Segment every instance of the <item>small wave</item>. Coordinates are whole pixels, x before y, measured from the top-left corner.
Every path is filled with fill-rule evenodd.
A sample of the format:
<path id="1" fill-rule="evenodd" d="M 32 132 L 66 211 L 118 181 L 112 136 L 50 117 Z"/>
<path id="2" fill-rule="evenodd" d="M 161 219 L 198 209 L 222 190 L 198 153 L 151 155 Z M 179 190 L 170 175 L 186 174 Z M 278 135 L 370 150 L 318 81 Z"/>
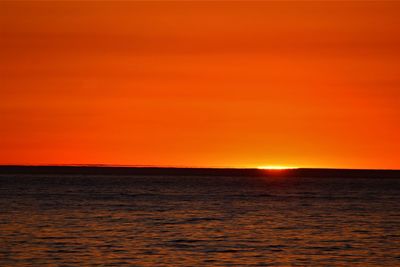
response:
<path id="1" fill-rule="evenodd" d="M 208 217 L 196 217 L 198 218 L 194 217 L 196 218 L 190 218 L 184 221 L 187 223 L 195 223 L 207 221 L 218 221 L 222 220 L 220 218 Z"/>

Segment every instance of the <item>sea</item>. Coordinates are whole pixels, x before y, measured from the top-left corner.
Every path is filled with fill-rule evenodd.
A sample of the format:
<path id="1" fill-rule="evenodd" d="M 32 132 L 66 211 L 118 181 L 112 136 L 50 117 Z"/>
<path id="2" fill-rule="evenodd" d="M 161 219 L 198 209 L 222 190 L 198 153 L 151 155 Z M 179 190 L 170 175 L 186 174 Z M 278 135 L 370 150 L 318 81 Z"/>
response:
<path id="1" fill-rule="evenodd" d="M 0 175 L 0 266 L 400 266 L 400 179 L 386 178 L 352 178 L 240 177 L 174 176 L 52 175 Z"/>

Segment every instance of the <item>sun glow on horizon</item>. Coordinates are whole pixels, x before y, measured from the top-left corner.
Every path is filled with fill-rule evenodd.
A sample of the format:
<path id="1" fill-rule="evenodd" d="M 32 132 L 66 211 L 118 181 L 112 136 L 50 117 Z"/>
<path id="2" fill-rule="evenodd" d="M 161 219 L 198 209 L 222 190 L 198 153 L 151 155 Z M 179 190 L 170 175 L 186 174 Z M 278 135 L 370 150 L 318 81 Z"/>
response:
<path id="1" fill-rule="evenodd" d="M 269 170 L 283 170 L 296 169 L 299 167 L 287 166 L 272 165 L 270 166 L 261 166 L 257 167 L 258 169 Z"/>

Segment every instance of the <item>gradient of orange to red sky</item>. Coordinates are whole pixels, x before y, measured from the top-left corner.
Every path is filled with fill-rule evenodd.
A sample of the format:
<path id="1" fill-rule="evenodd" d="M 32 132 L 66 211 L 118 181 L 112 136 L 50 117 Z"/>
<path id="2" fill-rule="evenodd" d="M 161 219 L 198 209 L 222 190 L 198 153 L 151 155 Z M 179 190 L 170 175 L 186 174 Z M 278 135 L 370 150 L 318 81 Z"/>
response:
<path id="1" fill-rule="evenodd" d="M 310 2 L 5 2 L 1 2 L 0 79 L 0 164 L 95 164 L 256 167 L 262 165 L 281 165 L 305 167 L 400 168 L 400 3 L 392 2 Z"/>

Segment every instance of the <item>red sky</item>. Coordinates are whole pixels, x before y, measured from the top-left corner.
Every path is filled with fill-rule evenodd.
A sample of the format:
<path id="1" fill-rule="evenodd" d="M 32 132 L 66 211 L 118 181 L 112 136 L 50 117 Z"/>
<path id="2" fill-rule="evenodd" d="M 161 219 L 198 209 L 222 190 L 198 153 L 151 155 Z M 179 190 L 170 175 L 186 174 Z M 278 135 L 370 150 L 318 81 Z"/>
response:
<path id="1" fill-rule="evenodd" d="M 95 164 L 252 167 L 264 165 L 278 165 L 303 167 L 400 168 L 400 2 L 315 2 L 304 2 L 0 2 L 0 164 Z"/>

